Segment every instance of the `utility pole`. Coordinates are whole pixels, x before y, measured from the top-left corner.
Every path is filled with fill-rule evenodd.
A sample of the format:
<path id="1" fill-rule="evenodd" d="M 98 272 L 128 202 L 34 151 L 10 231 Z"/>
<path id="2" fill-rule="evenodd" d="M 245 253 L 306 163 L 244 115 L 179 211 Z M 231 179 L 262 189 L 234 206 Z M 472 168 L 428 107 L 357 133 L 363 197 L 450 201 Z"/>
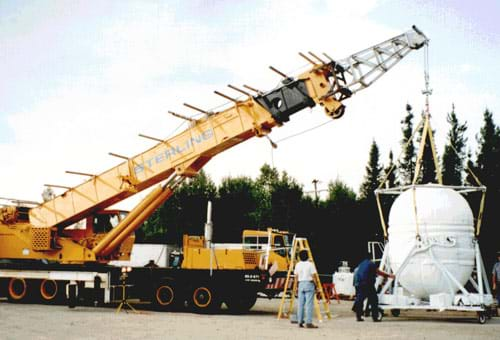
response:
<path id="1" fill-rule="evenodd" d="M 313 179 L 312 182 L 314 186 L 315 201 L 317 204 L 318 200 L 318 194 L 317 185 L 319 182 L 319 180 L 315 179 Z"/>

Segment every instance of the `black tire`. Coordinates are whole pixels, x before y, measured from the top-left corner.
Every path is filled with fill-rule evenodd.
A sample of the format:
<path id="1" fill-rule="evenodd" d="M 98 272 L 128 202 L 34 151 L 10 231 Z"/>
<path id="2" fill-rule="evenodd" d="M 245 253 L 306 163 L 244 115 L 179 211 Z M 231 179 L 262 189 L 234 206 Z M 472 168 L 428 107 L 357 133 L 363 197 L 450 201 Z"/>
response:
<path id="1" fill-rule="evenodd" d="M 190 307 L 197 313 L 212 313 L 217 312 L 220 308 L 222 303 L 219 297 L 217 292 L 211 285 L 207 284 L 201 284 L 194 287 L 191 291 L 188 302 Z"/>
<path id="2" fill-rule="evenodd" d="M 374 322 L 381 322 L 384 316 L 384 311 L 380 308 L 379 307 L 378 312 L 376 317 L 375 317 L 372 312 L 372 318 Z"/>
<path id="3" fill-rule="evenodd" d="M 242 314 L 247 312 L 255 305 L 257 298 L 257 292 L 249 292 L 247 293 L 242 293 L 241 295 L 235 294 L 226 298 L 224 301 L 230 313 L 238 314 Z"/>
<path id="4" fill-rule="evenodd" d="M 29 301 L 30 294 L 30 290 L 31 282 L 28 280 L 21 278 L 10 278 L 8 283 L 7 296 L 9 302 L 18 303 L 25 303 Z"/>
<path id="5" fill-rule="evenodd" d="M 181 304 L 181 297 L 180 290 L 172 283 L 174 282 L 166 281 L 158 284 L 155 289 L 153 293 L 152 303 L 156 309 L 166 311 L 172 310 L 179 307 Z"/>
<path id="6" fill-rule="evenodd" d="M 53 304 L 59 301 L 60 293 L 60 284 L 54 280 L 45 279 L 39 281 L 38 288 L 39 297 L 41 302 L 49 304 Z"/>
<path id="7" fill-rule="evenodd" d="M 479 324 L 485 324 L 487 319 L 486 313 L 484 312 L 479 312 L 477 313 L 478 319 Z"/>
<path id="8" fill-rule="evenodd" d="M 400 309 L 391 309 L 391 315 L 394 317 L 399 317 L 400 315 Z"/>
<path id="9" fill-rule="evenodd" d="M 75 308 L 77 305 L 77 284 L 68 284 L 68 296 L 67 301 L 69 309 L 70 308 Z"/>

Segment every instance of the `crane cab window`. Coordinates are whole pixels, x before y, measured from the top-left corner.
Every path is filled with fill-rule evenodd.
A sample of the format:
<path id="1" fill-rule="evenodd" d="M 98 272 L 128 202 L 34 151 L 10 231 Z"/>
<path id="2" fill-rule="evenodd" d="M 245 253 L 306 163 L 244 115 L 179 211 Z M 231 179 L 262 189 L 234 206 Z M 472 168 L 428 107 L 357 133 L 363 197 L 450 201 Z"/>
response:
<path id="1" fill-rule="evenodd" d="M 119 215 L 117 214 L 101 214 L 103 215 L 98 215 L 94 217 L 93 224 L 93 228 L 95 233 L 105 233 L 109 232 L 112 228 L 116 227 L 120 221 L 121 220 Z"/>
<path id="2" fill-rule="evenodd" d="M 243 244 L 244 242 L 244 247 L 247 249 L 259 249 L 257 250 L 263 249 L 263 247 L 267 246 L 268 242 L 268 237 L 264 237 L 246 236 L 248 237 L 244 237 Z"/>
<path id="3" fill-rule="evenodd" d="M 287 253 L 285 241 L 283 237 L 284 236 L 278 235 L 274 237 L 274 247 L 277 248 L 275 252 L 279 255 L 283 257 L 285 257 Z"/>

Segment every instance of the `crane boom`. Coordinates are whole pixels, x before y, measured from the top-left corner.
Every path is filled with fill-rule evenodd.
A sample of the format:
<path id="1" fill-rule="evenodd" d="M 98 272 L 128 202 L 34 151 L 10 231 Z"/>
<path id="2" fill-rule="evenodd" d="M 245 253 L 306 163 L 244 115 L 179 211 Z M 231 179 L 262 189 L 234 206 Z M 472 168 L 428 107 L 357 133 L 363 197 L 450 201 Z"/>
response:
<path id="1" fill-rule="evenodd" d="M 254 95 L 247 94 L 244 99 L 236 100 L 227 108 L 219 112 L 207 113 L 203 118 L 190 122 L 190 126 L 178 135 L 159 142 L 151 148 L 98 175 L 29 210 L 29 222 L 33 230 L 44 230 L 59 233 L 67 226 L 156 184 L 167 180 L 165 184 L 154 190 L 115 228 L 102 239 L 85 250 L 82 261 L 94 260 L 107 256 L 159 206 L 171 196 L 176 186 L 186 177 L 194 176 L 212 157 L 254 136 L 262 137 L 270 133 L 271 129 L 288 121 L 291 115 L 307 107 L 313 107 L 318 104 L 324 108 L 327 115 L 335 119 L 343 115 L 345 108 L 342 101 L 361 89 L 366 88 L 413 49 L 418 49 L 429 40 L 414 26 L 412 30 L 337 62 L 331 58 L 326 63 L 311 53 L 319 62 L 306 58 L 311 64 L 310 68 L 296 77 L 285 77 L 277 87 L 267 92 Z"/>
<path id="2" fill-rule="evenodd" d="M 338 64 L 344 69 L 344 73 L 346 77 L 346 86 L 353 94 L 369 86 L 378 79 L 408 54 L 413 50 L 418 49 L 428 43 L 427 37 L 414 25 L 411 30 L 366 49 L 365 49 L 339 61 Z"/>

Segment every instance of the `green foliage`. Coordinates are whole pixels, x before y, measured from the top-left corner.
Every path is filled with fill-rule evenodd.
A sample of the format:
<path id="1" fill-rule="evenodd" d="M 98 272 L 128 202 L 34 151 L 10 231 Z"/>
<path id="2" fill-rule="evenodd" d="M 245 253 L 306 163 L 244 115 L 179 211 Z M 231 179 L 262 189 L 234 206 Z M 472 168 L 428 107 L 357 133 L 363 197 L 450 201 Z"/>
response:
<path id="1" fill-rule="evenodd" d="M 263 228 L 273 225 L 272 214 L 272 209 L 271 200 L 273 189 L 279 181 L 279 173 L 277 169 L 268 165 L 269 164 L 264 164 L 260 170 L 260 174 L 256 181 L 257 189 L 260 195 L 260 199 L 258 203 L 258 215 L 259 222 L 258 226 Z"/>
<path id="2" fill-rule="evenodd" d="M 403 155 L 398 165 L 399 182 L 403 185 L 411 184 L 414 176 L 415 167 L 416 155 L 415 147 L 411 139 L 413 131 L 413 115 L 411 106 L 407 103 L 406 109 L 407 113 L 402 122 L 401 120 L 403 137 L 400 143 L 403 149 Z"/>
<path id="3" fill-rule="evenodd" d="M 256 211 L 258 206 L 258 202 L 261 198 L 261 194 L 253 180 L 248 177 L 244 177 L 230 178 L 228 177 L 223 179 L 218 191 L 219 196 L 214 206 L 214 241 L 219 242 L 241 242 L 241 234 L 243 229 L 248 228 L 254 228 L 258 223 Z"/>
<path id="4" fill-rule="evenodd" d="M 392 188 L 398 185 L 396 179 L 396 167 L 394 163 L 393 154 L 392 150 L 390 150 L 389 155 L 389 162 L 385 168 L 384 166 L 383 172 L 383 176 L 386 180 L 385 186 Z"/>
<path id="5" fill-rule="evenodd" d="M 452 110 L 447 116 L 447 122 L 451 125 L 447 135 L 447 142 L 444 149 L 442 161 L 442 172 L 443 184 L 448 185 L 463 185 L 464 171 L 465 150 L 467 139 L 464 135 L 467 129 L 466 123 L 460 124 L 456 115 L 454 104 Z"/>
<path id="6" fill-rule="evenodd" d="M 296 180 L 292 178 L 284 171 L 283 171 L 279 180 L 273 184 L 271 194 L 272 220 L 272 225 L 287 230 L 296 228 L 296 223 L 297 219 L 300 214 L 300 205 L 303 194 L 302 186 L 298 184 Z"/>
<path id="7" fill-rule="evenodd" d="M 153 214 L 144 224 L 138 236 L 138 242 L 155 243 L 169 243 L 182 244 L 182 234 L 202 235 L 206 216 L 207 201 L 216 199 L 216 187 L 213 181 L 206 175 L 203 170 L 197 176 L 184 182 L 174 193 L 172 197 L 168 200 L 158 209 Z"/>
<path id="8" fill-rule="evenodd" d="M 379 164 L 379 150 L 377 145 L 375 141 L 373 141 L 370 148 L 368 165 L 365 168 L 365 175 L 364 180 L 360 188 L 360 199 L 363 200 L 373 197 L 375 191 L 378 187 L 381 180 L 381 176 L 382 168 Z"/>
<path id="9" fill-rule="evenodd" d="M 339 179 L 328 183 L 328 192 L 326 200 L 321 202 L 314 210 L 314 214 L 310 219 L 309 223 L 305 224 L 307 228 L 302 234 L 309 238 L 314 252 L 316 263 L 320 271 L 332 272 L 342 260 L 354 260 L 351 256 L 353 252 L 359 252 L 367 245 L 359 236 L 362 231 L 362 226 L 359 222 L 358 209 L 358 205 L 354 191 L 346 184 Z"/>
<path id="10" fill-rule="evenodd" d="M 429 131 L 427 131 L 424 144 L 424 148 L 422 156 L 420 173 L 416 183 L 421 183 L 425 184 L 430 183 L 436 183 L 436 168 L 432 151 L 430 141 Z M 419 129 L 417 136 L 417 141 L 421 148 L 421 142 L 423 138 L 424 126 Z M 433 129 L 432 132 L 433 136 L 435 136 L 435 132 Z"/>
<path id="11" fill-rule="evenodd" d="M 480 134 L 478 139 L 479 149 L 477 155 L 476 168 L 477 174 L 485 186 L 486 185 L 490 189 L 497 188 L 499 185 L 498 177 L 500 165 L 499 161 L 500 159 L 500 130 L 494 123 L 492 114 L 487 108 L 483 115 L 484 123 L 480 130 Z"/>
<path id="12" fill-rule="evenodd" d="M 339 179 L 334 180 L 336 181 L 329 182 L 328 187 L 328 196 L 325 203 L 327 207 L 334 207 L 335 205 L 339 205 L 343 206 L 350 203 L 354 202 L 356 199 L 356 195 L 354 191 L 346 184 Z"/>
<path id="13" fill-rule="evenodd" d="M 483 125 L 480 130 L 477 140 L 478 144 L 478 148 L 476 162 L 473 164 L 472 169 L 483 185 L 487 186 L 487 192 L 480 237 L 481 247 L 483 255 L 487 264 L 491 265 L 496 251 L 500 250 L 499 244 L 500 234 L 498 226 L 498 221 L 500 218 L 500 212 L 498 208 L 498 203 L 500 200 L 500 182 L 498 178 L 500 167 L 500 130 L 493 120 L 493 116 L 492 112 L 486 109 L 483 116 Z M 467 179 L 472 183 L 476 183 L 470 178 Z"/>

